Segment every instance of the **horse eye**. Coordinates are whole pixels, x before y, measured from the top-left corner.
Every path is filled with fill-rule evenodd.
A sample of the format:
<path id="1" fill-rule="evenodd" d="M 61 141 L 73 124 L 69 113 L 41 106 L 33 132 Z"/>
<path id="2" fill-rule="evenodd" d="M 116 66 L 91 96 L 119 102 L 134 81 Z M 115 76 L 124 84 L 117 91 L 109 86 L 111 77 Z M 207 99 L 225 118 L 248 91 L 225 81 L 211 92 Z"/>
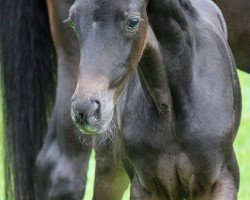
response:
<path id="1" fill-rule="evenodd" d="M 131 18 L 133 19 L 129 19 L 127 24 L 126 29 L 131 32 L 135 31 L 139 26 L 140 20 L 139 18 Z"/>

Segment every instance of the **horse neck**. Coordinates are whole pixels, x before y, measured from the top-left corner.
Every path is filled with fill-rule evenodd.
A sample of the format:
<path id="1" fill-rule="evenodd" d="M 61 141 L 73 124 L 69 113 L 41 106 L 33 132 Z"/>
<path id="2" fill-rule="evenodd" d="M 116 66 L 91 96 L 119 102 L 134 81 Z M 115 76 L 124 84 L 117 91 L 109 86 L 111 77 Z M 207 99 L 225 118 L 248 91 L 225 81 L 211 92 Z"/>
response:
<path id="1" fill-rule="evenodd" d="M 149 0 L 148 8 L 147 13 L 148 11 L 149 25 L 150 23 L 148 42 L 140 64 L 140 74 L 144 74 L 144 81 L 149 89 L 155 91 L 154 87 L 157 85 L 159 93 L 154 94 L 150 92 L 159 110 L 161 111 L 160 105 L 171 105 L 173 101 L 176 105 L 178 102 L 181 104 L 188 101 L 186 100 L 191 92 L 193 75 L 193 47 L 195 41 L 193 31 L 194 23 L 197 16 L 194 9 L 189 1 L 190 0 Z"/>

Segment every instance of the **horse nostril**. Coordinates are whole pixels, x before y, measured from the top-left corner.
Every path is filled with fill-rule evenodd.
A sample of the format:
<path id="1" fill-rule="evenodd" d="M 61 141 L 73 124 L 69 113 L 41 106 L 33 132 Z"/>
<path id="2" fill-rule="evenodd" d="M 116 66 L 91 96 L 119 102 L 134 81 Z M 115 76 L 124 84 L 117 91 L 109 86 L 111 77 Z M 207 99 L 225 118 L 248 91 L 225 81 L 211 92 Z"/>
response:
<path id="1" fill-rule="evenodd" d="M 86 118 L 85 114 L 81 113 L 80 114 L 79 112 L 78 117 L 83 120 Z"/>
<path id="2" fill-rule="evenodd" d="M 98 100 L 94 99 L 84 99 L 83 101 L 81 100 L 76 100 L 76 101 L 72 103 L 72 106 L 73 118 L 76 124 L 82 127 L 90 125 L 91 126 L 97 126 L 100 120 L 100 103 Z"/>
<path id="3" fill-rule="evenodd" d="M 86 115 L 83 113 L 80 112 L 76 114 L 75 118 L 77 123 L 84 124 L 86 121 Z"/>

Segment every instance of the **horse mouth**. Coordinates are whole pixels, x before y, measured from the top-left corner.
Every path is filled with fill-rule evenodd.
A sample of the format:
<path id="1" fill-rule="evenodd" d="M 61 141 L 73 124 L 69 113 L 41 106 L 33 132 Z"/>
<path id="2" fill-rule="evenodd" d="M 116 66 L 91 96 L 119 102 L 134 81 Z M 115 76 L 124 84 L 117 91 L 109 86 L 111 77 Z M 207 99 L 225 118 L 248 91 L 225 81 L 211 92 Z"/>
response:
<path id="1" fill-rule="evenodd" d="M 97 135 L 101 134 L 98 132 L 98 128 L 93 126 L 88 125 L 83 127 L 78 127 L 83 134 L 88 135 Z"/>
<path id="2" fill-rule="evenodd" d="M 95 136 L 103 134 L 109 130 L 109 124 L 111 123 L 108 123 L 102 126 L 98 125 L 82 125 L 76 124 L 76 125 L 82 134 L 91 136 Z"/>
<path id="3" fill-rule="evenodd" d="M 78 113 L 73 109 L 71 109 L 71 117 L 74 123 L 79 130 L 83 135 L 87 135 L 91 136 L 100 135 L 105 133 L 109 130 L 111 122 L 112 122 L 113 118 L 113 110 L 110 111 L 109 114 L 105 113 L 104 117 L 100 117 L 99 115 L 93 114 L 89 116 L 87 114 L 83 113 Z"/>

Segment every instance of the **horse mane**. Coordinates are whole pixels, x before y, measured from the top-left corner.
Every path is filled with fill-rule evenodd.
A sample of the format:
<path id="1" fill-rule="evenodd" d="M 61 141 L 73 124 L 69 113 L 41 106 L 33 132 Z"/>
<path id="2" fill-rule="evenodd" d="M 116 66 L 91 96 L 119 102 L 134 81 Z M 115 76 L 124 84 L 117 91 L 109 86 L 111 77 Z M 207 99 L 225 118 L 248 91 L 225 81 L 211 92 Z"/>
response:
<path id="1" fill-rule="evenodd" d="M 181 6 L 183 11 L 188 15 L 193 18 L 195 18 L 197 15 L 197 13 L 195 9 L 191 3 L 190 0 L 150 0 L 148 4 L 149 9 L 152 9 L 149 7 L 153 7 L 159 11 L 168 9 L 169 14 L 166 13 L 164 14 L 171 15 L 171 13 L 175 12 L 175 10 L 180 10 L 180 6 Z"/>
<path id="2" fill-rule="evenodd" d="M 3 1 L 0 2 L 0 34 L 1 56 L 1 85 L 3 97 L 3 109 L 5 130 L 4 131 L 5 163 L 5 199 L 28 200 L 35 200 L 38 193 L 37 187 L 35 163 L 37 155 L 42 145 L 43 138 L 47 129 L 47 120 L 54 100 L 55 92 L 55 61 L 56 58 L 50 34 L 49 24 L 46 4 L 45 0 L 39 1 L 13 0 Z"/>
<path id="3" fill-rule="evenodd" d="M 189 15 L 194 17 L 198 14 L 197 13 L 190 1 L 191 0 L 179 0 L 180 4 L 183 8 L 185 10 L 186 10 Z"/>

